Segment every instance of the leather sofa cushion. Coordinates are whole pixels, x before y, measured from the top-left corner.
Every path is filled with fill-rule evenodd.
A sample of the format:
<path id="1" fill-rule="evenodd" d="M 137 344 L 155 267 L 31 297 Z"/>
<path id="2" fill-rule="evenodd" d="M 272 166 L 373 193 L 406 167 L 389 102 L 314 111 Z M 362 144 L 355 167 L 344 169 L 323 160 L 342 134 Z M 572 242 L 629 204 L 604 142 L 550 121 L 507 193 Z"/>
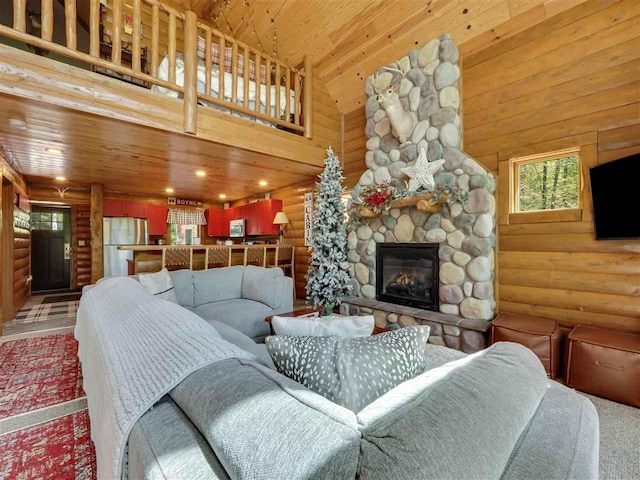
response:
<path id="1" fill-rule="evenodd" d="M 212 303 L 199 306 L 195 309 L 195 313 L 207 321 L 213 320 L 219 321 L 232 327 L 244 334 L 252 338 L 262 337 L 269 334 L 269 324 L 265 322 L 265 318 L 273 314 L 273 310 L 262 303 L 245 299 L 234 299 L 230 300 L 217 301 Z"/>
<path id="2" fill-rule="evenodd" d="M 194 307 L 199 307 L 208 303 L 242 298 L 243 274 L 245 267 L 241 266 L 234 266 L 225 268 L 193 271 Z"/>

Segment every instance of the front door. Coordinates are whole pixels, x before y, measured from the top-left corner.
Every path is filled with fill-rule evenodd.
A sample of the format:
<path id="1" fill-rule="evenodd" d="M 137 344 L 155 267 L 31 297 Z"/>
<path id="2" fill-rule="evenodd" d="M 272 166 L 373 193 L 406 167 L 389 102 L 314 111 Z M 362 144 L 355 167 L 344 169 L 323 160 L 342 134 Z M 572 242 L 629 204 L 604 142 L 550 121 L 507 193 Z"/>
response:
<path id="1" fill-rule="evenodd" d="M 33 280 L 32 291 L 36 291 L 70 289 L 70 238 L 71 234 L 70 221 L 70 211 L 66 209 L 55 209 L 39 207 L 34 207 L 31 218 L 32 228 L 32 270 Z"/>

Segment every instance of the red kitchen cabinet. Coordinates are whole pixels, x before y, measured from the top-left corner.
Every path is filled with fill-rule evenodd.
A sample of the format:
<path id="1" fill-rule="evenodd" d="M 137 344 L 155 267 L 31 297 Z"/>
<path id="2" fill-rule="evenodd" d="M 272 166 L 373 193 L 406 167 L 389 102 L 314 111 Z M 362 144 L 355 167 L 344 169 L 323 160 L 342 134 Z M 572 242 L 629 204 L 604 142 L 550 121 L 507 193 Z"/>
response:
<path id="1" fill-rule="evenodd" d="M 129 217 L 142 218 L 146 218 L 147 214 L 146 213 L 146 205 L 143 203 L 134 202 L 130 201 L 124 201 L 124 216 Z"/>
<path id="2" fill-rule="evenodd" d="M 141 203 L 118 199 L 104 199 L 103 204 L 103 216 L 112 217 L 127 217 L 146 218 L 146 211 L 145 204 Z"/>
<path id="3" fill-rule="evenodd" d="M 147 204 L 145 208 L 148 222 L 148 235 L 157 235 L 164 236 L 166 233 L 167 223 L 167 209 L 164 205 Z"/>
<path id="4" fill-rule="evenodd" d="M 206 211 L 207 223 L 207 236 L 222 237 L 229 236 L 229 221 L 234 218 L 235 209 L 209 209 Z"/>
<path id="5" fill-rule="evenodd" d="M 124 216 L 124 209 L 123 200 L 115 199 L 104 199 L 103 204 L 103 216 L 110 217 L 119 217 Z"/>
<path id="6" fill-rule="evenodd" d="M 261 210 L 261 227 L 262 235 L 278 235 L 280 226 L 278 225 L 274 225 L 273 222 L 276 213 L 282 211 L 283 203 L 282 205 L 282 200 L 271 199 L 260 202 L 263 206 Z"/>

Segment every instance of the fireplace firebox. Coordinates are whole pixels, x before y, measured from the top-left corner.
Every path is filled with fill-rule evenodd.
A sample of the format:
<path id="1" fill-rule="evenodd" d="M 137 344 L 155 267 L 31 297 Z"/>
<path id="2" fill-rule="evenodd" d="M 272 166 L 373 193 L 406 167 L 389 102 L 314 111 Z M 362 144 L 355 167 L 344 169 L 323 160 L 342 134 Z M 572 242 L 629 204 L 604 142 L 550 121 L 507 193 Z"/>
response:
<path id="1" fill-rule="evenodd" d="M 440 308 L 438 299 L 439 271 L 438 253 L 439 243 L 378 243 L 376 250 L 376 296 L 378 300 L 436 311 Z"/>

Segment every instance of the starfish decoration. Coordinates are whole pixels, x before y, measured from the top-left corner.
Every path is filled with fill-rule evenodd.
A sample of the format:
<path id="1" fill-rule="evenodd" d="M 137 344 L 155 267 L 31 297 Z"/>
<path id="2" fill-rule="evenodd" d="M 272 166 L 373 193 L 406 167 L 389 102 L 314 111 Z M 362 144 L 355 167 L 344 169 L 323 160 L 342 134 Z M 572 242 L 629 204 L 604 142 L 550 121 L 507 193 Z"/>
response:
<path id="1" fill-rule="evenodd" d="M 414 166 L 402 168 L 402 172 L 410 178 L 409 187 L 409 191 L 416 191 L 422 187 L 430 191 L 432 191 L 435 187 L 434 173 L 438 171 L 442 167 L 445 162 L 444 158 L 430 163 L 427 158 L 425 149 L 421 148 L 418 158 Z"/>

